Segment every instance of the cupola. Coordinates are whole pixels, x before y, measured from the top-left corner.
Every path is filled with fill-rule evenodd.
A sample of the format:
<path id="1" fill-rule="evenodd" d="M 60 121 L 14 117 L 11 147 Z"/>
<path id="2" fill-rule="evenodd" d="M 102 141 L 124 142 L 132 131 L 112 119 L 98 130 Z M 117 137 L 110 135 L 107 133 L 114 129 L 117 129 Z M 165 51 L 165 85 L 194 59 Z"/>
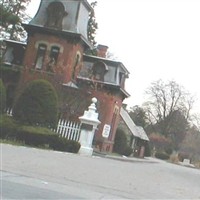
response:
<path id="1" fill-rule="evenodd" d="M 40 27 L 44 27 L 48 29 L 52 29 L 62 31 L 62 32 L 80 34 L 84 39 L 88 40 L 87 30 L 89 15 L 92 9 L 89 3 L 85 0 L 61 0 L 63 1 L 57 0 L 41 0 L 40 5 L 38 11 L 35 16 L 30 22 L 29 25 Z"/>

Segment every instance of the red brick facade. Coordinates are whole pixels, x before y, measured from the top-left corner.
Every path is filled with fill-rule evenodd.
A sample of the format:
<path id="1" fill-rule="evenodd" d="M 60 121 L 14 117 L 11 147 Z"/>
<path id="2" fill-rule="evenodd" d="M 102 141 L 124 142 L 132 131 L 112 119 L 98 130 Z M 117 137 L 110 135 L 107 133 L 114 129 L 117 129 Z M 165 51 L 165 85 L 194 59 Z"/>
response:
<path id="1" fill-rule="evenodd" d="M 52 35 L 41 34 L 36 32 L 33 36 L 29 37 L 23 65 L 29 69 L 35 69 L 36 57 L 37 57 L 38 45 L 43 43 L 47 45 L 47 48 L 44 60 L 43 67 L 41 71 L 47 71 L 47 66 L 50 60 L 49 58 L 50 52 L 50 48 L 53 46 L 57 46 L 61 49 L 60 50 L 57 63 L 54 67 L 54 70 L 55 74 L 60 75 L 60 79 L 62 79 L 62 83 L 66 83 L 72 80 L 73 67 L 75 65 L 77 53 L 81 55 L 83 54 L 83 48 L 81 44 L 76 42 L 71 42 L 70 39 L 64 39 L 64 38 Z M 78 65 L 76 67 L 75 71 L 75 75 L 76 77 L 79 71 L 80 71 L 81 63 L 81 56 L 80 56 Z"/>
<path id="2" fill-rule="evenodd" d="M 90 56 L 84 57 L 84 54 L 88 48 L 90 48 L 89 42 L 80 34 L 59 30 L 28 24 L 30 25 L 24 25 L 26 30 L 28 33 L 28 40 L 23 61 L 23 69 L 22 69 L 18 86 L 17 93 L 24 88 L 27 83 L 35 79 L 45 79 L 51 82 L 58 92 L 60 99 L 60 111 L 61 115 L 70 119 L 76 120 L 80 117 L 90 104 L 91 98 L 96 97 L 98 101 L 97 105 L 97 109 L 101 123 L 96 132 L 94 140 L 94 145 L 102 151 L 107 151 L 111 152 L 114 144 L 115 134 L 118 124 L 121 106 L 123 101 L 128 95 L 124 89 L 124 83 L 128 73 L 122 63 L 114 61 L 108 60 L 105 58 L 100 59 L 98 56 Z M 107 138 L 102 136 L 102 133 L 105 125 L 110 125 L 110 133 Z M 98 51 L 98 55 L 105 57 L 107 48 L 106 46 L 101 45 L 102 49 L 102 53 Z M 48 4 L 47 0 L 42 2 L 44 5 Z M 70 87 L 71 82 L 77 87 Z M 74 6 L 78 1 L 74 1 Z M 85 71 L 81 72 L 85 67 Z"/>

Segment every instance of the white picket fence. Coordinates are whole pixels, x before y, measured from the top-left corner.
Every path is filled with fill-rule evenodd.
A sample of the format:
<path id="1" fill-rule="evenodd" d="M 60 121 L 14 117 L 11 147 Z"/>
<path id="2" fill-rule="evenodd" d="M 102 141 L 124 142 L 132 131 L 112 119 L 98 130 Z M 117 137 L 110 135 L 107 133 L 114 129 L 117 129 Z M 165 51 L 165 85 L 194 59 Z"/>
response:
<path id="1" fill-rule="evenodd" d="M 12 108 L 8 108 L 6 111 L 6 113 L 8 116 L 12 116 Z"/>
<path id="2" fill-rule="evenodd" d="M 80 132 L 81 124 L 79 123 L 74 122 L 60 119 L 58 123 L 57 130 L 55 132 L 59 134 L 62 137 L 66 138 L 70 140 L 79 141 L 80 136 Z"/>
<path id="3" fill-rule="evenodd" d="M 70 140 L 79 141 L 80 135 L 80 130 L 81 124 L 76 122 L 69 121 L 61 119 L 60 119 L 57 126 L 57 129 L 52 130 L 57 133 L 62 137 L 66 138 Z M 6 112 L 8 116 L 12 116 L 12 109 L 7 109 L 7 111 Z"/>

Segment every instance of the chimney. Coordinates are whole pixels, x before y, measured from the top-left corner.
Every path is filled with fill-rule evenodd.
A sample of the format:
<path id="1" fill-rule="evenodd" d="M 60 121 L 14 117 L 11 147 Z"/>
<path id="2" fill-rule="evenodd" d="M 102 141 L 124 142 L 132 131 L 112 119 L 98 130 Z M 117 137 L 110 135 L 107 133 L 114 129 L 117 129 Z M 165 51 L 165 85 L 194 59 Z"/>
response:
<path id="1" fill-rule="evenodd" d="M 108 46 L 103 45 L 99 44 L 97 47 L 97 56 L 99 57 L 106 58 L 108 47 Z"/>

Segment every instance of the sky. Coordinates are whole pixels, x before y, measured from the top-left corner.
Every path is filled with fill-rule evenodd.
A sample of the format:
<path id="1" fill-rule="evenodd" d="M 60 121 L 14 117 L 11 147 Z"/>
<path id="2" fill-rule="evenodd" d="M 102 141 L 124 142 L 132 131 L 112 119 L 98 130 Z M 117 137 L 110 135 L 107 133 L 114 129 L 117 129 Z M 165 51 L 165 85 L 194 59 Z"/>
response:
<path id="1" fill-rule="evenodd" d="M 98 24 L 98 28 L 96 38 L 97 43 L 105 45 L 109 47 L 108 51 L 113 54 L 115 58 L 123 63 L 130 73 L 129 77 L 126 82 L 126 90 L 132 96 L 125 100 L 129 107 L 136 105 L 142 106 L 146 99 L 144 93 L 151 83 L 161 79 L 165 82 L 173 80 L 184 87 L 188 91 L 196 98 L 194 108 L 194 113 L 200 113 L 200 28 L 200 0 L 97 0 L 97 5 L 95 8 L 96 20 Z M 28 12 L 33 16 L 37 11 L 40 0 L 32 0 L 28 8 Z M 94 0 L 88 0 L 89 3 Z"/>

